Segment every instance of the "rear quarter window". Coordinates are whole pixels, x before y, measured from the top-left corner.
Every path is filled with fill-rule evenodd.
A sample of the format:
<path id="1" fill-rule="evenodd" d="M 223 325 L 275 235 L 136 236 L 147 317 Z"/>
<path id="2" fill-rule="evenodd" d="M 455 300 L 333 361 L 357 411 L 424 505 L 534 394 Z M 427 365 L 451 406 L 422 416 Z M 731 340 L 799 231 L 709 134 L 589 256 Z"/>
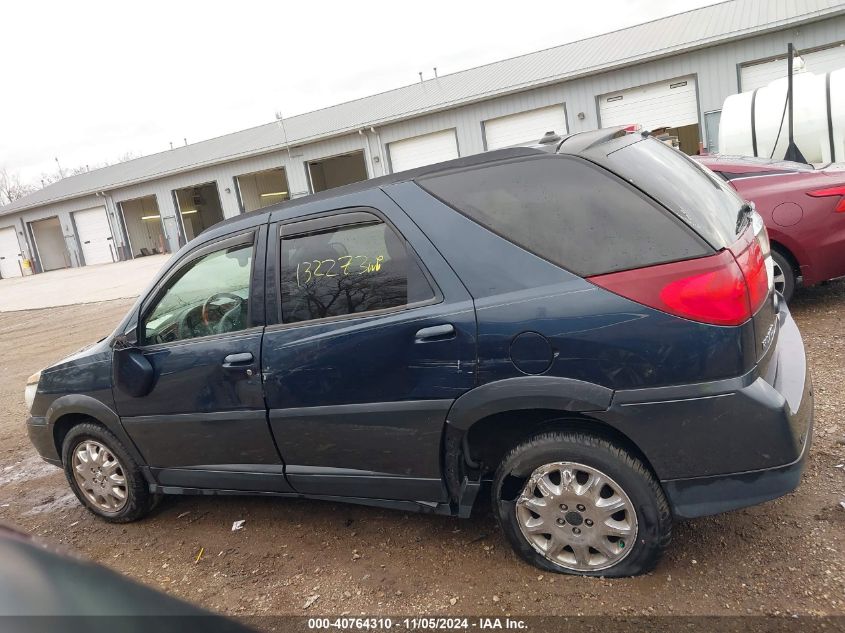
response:
<path id="1" fill-rule="evenodd" d="M 675 216 L 611 173 L 581 158 L 564 156 L 550 156 L 488 165 L 477 168 L 419 179 L 418 185 L 478 223 L 514 243 L 576 274 L 587 276 L 702 256 L 709 253 L 707 246 Z"/>
<path id="2" fill-rule="evenodd" d="M 610 169 L 652 196 L 683 220 L 716 250 L 726 247 L 736 240 L 743 227 L 738 221 L 740 210 L 744 202 L 727 182 L 705 166 L 691 159 L 681 152 L 653 139 L 647 139 L 626 146 L 609 154 L 606 159 Z"/>

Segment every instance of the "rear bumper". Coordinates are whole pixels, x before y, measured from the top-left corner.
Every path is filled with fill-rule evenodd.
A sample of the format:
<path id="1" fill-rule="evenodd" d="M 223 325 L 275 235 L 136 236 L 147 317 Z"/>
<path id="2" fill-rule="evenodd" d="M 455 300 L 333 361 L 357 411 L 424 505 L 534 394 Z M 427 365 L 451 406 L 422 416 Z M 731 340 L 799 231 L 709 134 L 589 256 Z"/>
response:
<path id="1" fill-rule="evenodd" d="M 781 301 L 778 336 L 766 356 L 766 361 L 744 376 L 712 382 L 659 388 L 616 392 L 610 408 L 597 416 L 627 435 L 643 452 L 660 480 L 675 516 L 679 518 L 693 518 L 749 506 L 782 496 L 797 488 L 811 443 L 813 414 L 813 390 L 801 336 L 785 304 Z"/>
<path id="2" fill-rule="evenodd" d="M 782 496 L 798 488 L 812 440 L 812 424 L 807 432 L 804 445 L 799 458 L 789 464 L 774 468 L 709 477 L 672 480 L 661 482 L 675 518 L 687 519 L 716 514 L 762 503 Z"/>

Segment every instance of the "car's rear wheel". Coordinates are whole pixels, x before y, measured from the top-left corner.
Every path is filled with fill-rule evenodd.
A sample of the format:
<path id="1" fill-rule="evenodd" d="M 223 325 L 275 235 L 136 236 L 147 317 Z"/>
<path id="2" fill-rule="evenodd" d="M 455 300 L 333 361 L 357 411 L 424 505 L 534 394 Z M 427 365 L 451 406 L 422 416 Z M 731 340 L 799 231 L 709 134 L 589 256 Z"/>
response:
<path id="1" fill-rule="evenodd" d="M 796 279 L 795 278 L 795 272 L 790 262 L 782 254 L 777 251 L 773 250 L 772 254 L 775 289 L 782 295 L 787 302 L 791 300 L 794 292 Z"/>
<path id="2" fill-rule="evenodd" d="M 139 467 L 114 434 L 98 424 L 82 423 L 72 428 L 64 438 L 62 452 L 65 473 L 71 488 L 82 504 L 95 514 L 110 522 L 122 523 L 137 520 L 149 512 L 155 505 L 157 498 L 149 492 L 149 488 Z"/>
<path id="3" fill-rule="evenodd" d="M 536 436 L 514 448 L 505 458 L 497 473 L 493 488 L 493 504 L 504 533 L 517 553 L 532 564 L 549 571 L 594 576 L 629 576 L 646 572 L 655 565 L 671 537 L 671 514 L 663 491 L 654 476 L 644 464 L 626 450 L 602 438 L 581 432 L 553 432 Z"/>

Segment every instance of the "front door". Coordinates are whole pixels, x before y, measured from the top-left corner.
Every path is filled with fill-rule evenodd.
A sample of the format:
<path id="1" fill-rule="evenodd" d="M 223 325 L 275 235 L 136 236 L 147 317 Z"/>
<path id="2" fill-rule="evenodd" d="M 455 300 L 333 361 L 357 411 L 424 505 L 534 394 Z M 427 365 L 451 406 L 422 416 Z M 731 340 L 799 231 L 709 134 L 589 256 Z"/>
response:
<path id="1" fill-rule="evenodd" d="M 139 347 L 155 369 L 156 382 L 150 394 L 136 399 L 115 389 L 118 410 L 126 430 L 162 485 L 240 490 L 287 491 L 282 464 L 268 427 L 259 367 L 263 329 L 263 259 L 261 241 L 267 233 L 264 228 L 213 242 L 187 255 L 151 294 L 141 309 L 137 334 Z"/>
<path id="2" fill-rule="evenodd" d="M 266 329 L 262 359 L 270 426 L 285 462 L 289 482 L 299 493 L 436 502 L 447 499 L 441 476 L 440 456 L 446 415 L 454 399 L 475 384 L 475 313 L 470 295 L 432 245 L 395 204 L 380 191 L 365 194 L 379 205 L 345 209 L 290 223 L 271 224 L 270 240 L 275 243 L 277 254 L 268 246 L 268 259 L 278 270 L 267 281 L 276 285 L 267 292 L 279 308 L 278 323 Z"/>

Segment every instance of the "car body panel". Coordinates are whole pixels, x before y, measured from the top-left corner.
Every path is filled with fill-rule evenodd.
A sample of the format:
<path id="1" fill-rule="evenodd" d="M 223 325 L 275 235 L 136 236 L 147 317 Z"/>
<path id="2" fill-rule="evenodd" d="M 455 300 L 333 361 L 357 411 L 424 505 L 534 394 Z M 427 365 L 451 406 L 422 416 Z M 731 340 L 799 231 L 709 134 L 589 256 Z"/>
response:
<path id="1" fill-rule="evenodd" d="M 282 462 L 267 425 L 262 383 L 259 369 L 264 316 L 263 297 L 264 283 L 263 258 L 266 229 L 228 234 L 222 240 L 213 235 L 186 252 L 179 262 L 183 264 L 209 252 L 249 238 L 253 244 L 249 318 L 251 327 L 241 331 L 191 338 L 170 343 L 141 344 L 140 351 L 153 368 L 156 378 L 152 391 L 143 397 L 134 397 L 115 388 L 115 406 L 125 429 L 155 474 L 166 468 L 167 485 L 195 485 L 199 475 L 191 470 L 214 472 L 225 469 L 248 472 L 257 466 L 278 465 L 280 473 Z M 169 270 L 161 276 L 139 308 L 141 317 L 157 300 L 174 271 Z M 246 364 L 228 365 L 226 357 L 238 354 L 250 354 L 253 360 Z M 256 309 L 256 293 L 262 301 Z M 173 442 L 174 436 L 183 441 Z"/>
<path id="2" fill-rule="evenodd" d="M 44 458 L 57 462 L 52 426 L 66 412 L 86 414 L 113 429 L 147 470 L 153 492 L 280 494 L 467 515 L 482 482 L 464 442 L 475 425 L 497 414 L 537 408 L 578 415 L 579 423 L 612 430 L 635 447 L 662 481 L 676 515 L 687 517 L 744 505 L 793 489 L 811 434 L 813 397 L 801 339 L 785 305 L 765 304 L 752 319 L 737 327 L 714 326 L 676 317 L 609 292 L 490 231 L 426 192 L 412 179 L 439 170 L 456 170 L 494 160 L 536 156 L 537 151 L 524 149 L 495 152 L 360 183 L 224 221 L 188 244 L 167 264 L 108 339 L 43 371 L 27 430 Z M 280 231 L 283 224 L 362 208 L 384 220 L 406 239 L 434 289 L 434 299 L 393 309 L 287 324 L 280 322 Z M 140 348 L 155 369 L 157 381 L 149 395 L 133 399 L 112 384 L 112 345 L 131 345 L 135 326 L 163 283 L 200 249 L 249 231 L 257 233 L 250 299 L 250 327 L 241 331 Z M 561 144 L 602 166 L 602 154 L 643 141 L 620 137 L 600 148 L 602 133 L 564 139 Z M 256 363 L 229 373 L 221 367 L 227 354 L 251 352 Z M 420 329 L 451 325 L 450 335 L 429 341 L 417 340 Z M 567 416 L 551 420 L 565 429 Z"/>
<path id="3" fill-rule="evenodd" d="M 612 389 L 626 389 L 729 377 L 743 374 L 754 365 L 753 322 L 734 329 L 682 320 L 611 293 L 511 243 L 454 211 L 410 182 L 391 186 L 387 191 L 434 242 L 473 295 L 478 316 L 479 340 L 479 384 L 526 375 L 512 360 L 511 344 L 523 332 L 536 332 L 547 339 L 554 361 L 542 374 L 583 381 Z M 473 244 L 475 253 L 507 253 L 507 257 L 467 257 L 467 243 Z"/>
<path id="4" fill-rule="evenodd" d="M 426 501 L 445 501 L 440 469 L 440 450 L 446 414 L 453 400 L 475 385 L 476 359 L 476 322 L 472 301 L 466 289 L 426 237 L 385 193 L 377 190 L 308 206 L 308 214 L 282 218 L 288 220 L 317 216 L 338 209 L 367 209 L 398 229 L 424 262 L 437 291 L 433 301 L 392 310 L 290 324 L 268 324 L 262 351 L 262 369 L 270 426 L 287 468 L 288 479 L 297 491 L 312 494 L 345 494 L 362 497 L 378 496 Z M 416 332 L 445 324 L 454 327 L 454 334 L 443 340 L 417 341 Z M 272 244 L 268 250 L 268 261 L 279 262 L 277 249 L 282 223 L 271 223 Z M 268 267 L 268 288 L 279 288 L 278 275 Z"/>
<path id="5" fill-rule="evenodd" d="M 804 285 L 809 286 L 831 279 L 845 276 L 845 214 L 834 211 L 839 197 L 810 197 L 807 192 L 845 185 L 845 171 L 838 165 L 823 166 L 815 169 L 811 166 L 783 161 L 714 155 L 695 157 L 704 165 L 726 178 L 742 197 L 754 203 L 757 211 L 763 218 L 773 245 L 786 250 L 797 261 Z"/>

